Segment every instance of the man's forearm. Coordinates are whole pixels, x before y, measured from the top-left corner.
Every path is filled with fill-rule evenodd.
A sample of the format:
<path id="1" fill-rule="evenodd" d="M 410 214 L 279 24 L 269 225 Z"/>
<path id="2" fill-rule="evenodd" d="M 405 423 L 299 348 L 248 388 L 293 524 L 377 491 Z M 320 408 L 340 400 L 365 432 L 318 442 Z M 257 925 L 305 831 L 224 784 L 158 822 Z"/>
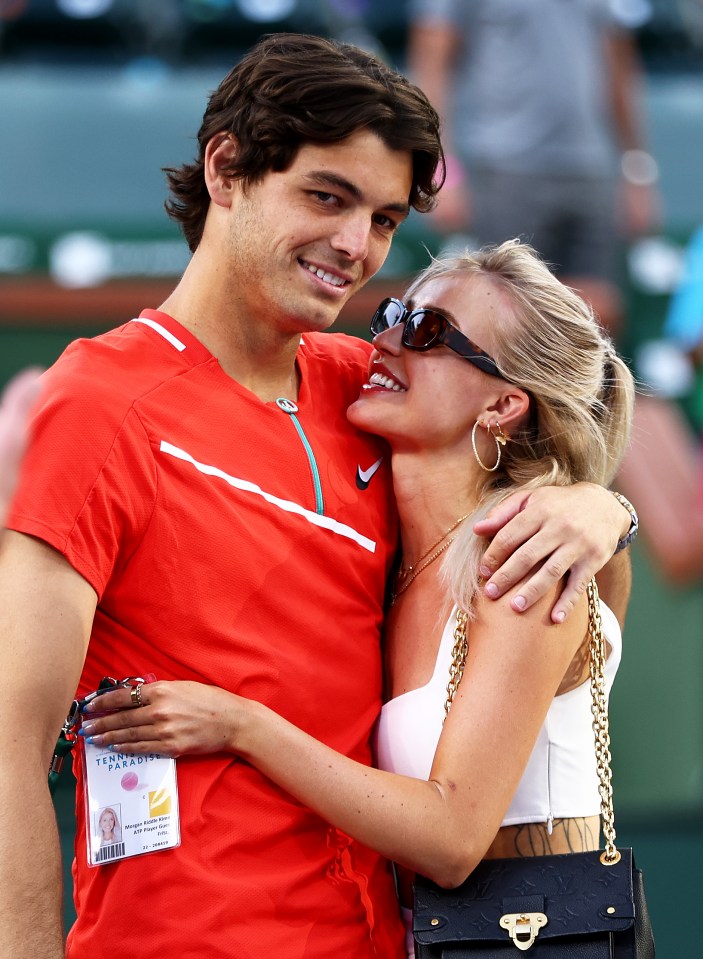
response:
<path id="1" fill-rule="evenodd" d="M 31 772 L 27 768 L 27 757 L 19 750 L 13 755 L 3 756 L 2 777 L 0 784 L 0 959 L 63 959 L 61 858 L 57 825 L 46 781 L 47 770 Z M 4 736 L 14 735 L 9 730 Z"/>

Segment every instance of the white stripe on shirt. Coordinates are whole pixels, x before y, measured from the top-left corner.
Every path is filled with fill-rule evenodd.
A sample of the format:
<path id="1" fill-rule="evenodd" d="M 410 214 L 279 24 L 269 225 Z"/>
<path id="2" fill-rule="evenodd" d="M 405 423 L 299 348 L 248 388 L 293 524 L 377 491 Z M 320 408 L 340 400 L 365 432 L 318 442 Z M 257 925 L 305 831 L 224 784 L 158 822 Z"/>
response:
<path id="1" fill-rule="evenodd" d="M 186 345 L 179 340 L 164 327 L 155 321 L 147 318 L 139 317 L 131 320 L 130 322 L 135 322 L 144 324 L 152 328 L 180 352 L 186 350 Z"/>
<path id="2" fill-rule="evenodd" d="M 223 479 L 234 488 L 261 496 L 266 502 L 287 512 L 294 513 L 305 519 L 312 524 L 325 529 L 352 540 L 373 554 L 376 548 L 376 543 L 352 528 L 326 516 L 307 509 L 292 501 L 285 500 L 266 492 L 256 485 L 244 479 L 233 477 L 216 467 L 205 464 L 199 462 L 187 452 L 176 447 L 166 441 L 162 440 L 160 444 L 161 451 L 176 458 L 190 463 L 200 472 Z"/>

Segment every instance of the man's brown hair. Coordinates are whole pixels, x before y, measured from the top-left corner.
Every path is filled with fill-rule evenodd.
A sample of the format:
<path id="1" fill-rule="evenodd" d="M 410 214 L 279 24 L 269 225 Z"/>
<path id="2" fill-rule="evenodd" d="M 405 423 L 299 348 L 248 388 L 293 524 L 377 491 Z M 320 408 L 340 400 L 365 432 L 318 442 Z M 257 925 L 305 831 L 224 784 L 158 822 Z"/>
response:
<path id="1" fill-rule="evenodd" d="M 314 36 L 298 34 L 277 34 L 265 37 L 248 52 L 211 95 L 198 135 L 199 150 L 196 161 L 177 168 L 165 168 L 172 196 L 165 203 L 168 214 L 179 222 L 192 252 L 196 249 L 201 239 L 210 200 L 204 177 L 205 146 L 216 133 L 230 132 L 237 141 L 237 156 L 229 173 L 246 184 L 258 181 L 269 171 L 282 172 L 293 162 L 300 147 L 307 142 L 320 144 L 340 142 L 361 128 L 374 132 L 390 149 L 411 152 L 413 160 L 413 180 L 408 201 L 417 211 L 429 211 L 443 179 L 444 159 L 439 134 L 439 117 L 423 93 L 405 77 L 357 47 Z"/>

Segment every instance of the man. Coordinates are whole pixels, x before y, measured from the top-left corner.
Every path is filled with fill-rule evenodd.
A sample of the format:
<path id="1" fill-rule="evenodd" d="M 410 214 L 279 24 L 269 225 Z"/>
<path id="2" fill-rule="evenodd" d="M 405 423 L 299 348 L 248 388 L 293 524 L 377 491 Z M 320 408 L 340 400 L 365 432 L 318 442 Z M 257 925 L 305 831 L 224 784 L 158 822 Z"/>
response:
<path id="1" fill-rule="evenodd" d="M 53 741 L 77 683 L 83 695 L 103 677 L 153 673 L 160 679 L 200 679 L 266 702 L 305 730 L 356 759 L 370 763 L 369 737 L 382 697 L 379 642 L 386 579 L 396 547 L 389 460 L 382 443 L 351 428 L 344 413 L 365 379 L 370 346 L 347 337 L 322 336 L 349 297 L 381 267 L 395 230 L 410 210 L 430 207 L 441 151 L 436 114 L 420 91 L 362 51 L 310 37 L 278 35 L 260 42 L 225 79 L 208 102 L 195 163 L 170 172 L 171 212 L 181 223 L 194 255 L 182 279 L 163 305 L 101 338 L 72 345 L 51 371 L 0 565 L 0 627 L 4 642 L 3 767 L 0 801 L 0 866 L 4 886 L 2 948 L 15 959 L 57 959 L 62 953 L 58 903 L 59 867 L 55 824 L 46 792 L 46 768 Z M 219 755 L 178 760 L 181 846 L 89 868 L 80 769 L 75 893 L 78 919 L 68 938 L 67 956 L 103 959 L 169 954 L 184 959 L 321 959 L 402 956 L 402 937 L 388 864 L 311 814 L 241 761 Z M 597 490 L 580 495 L 597 503 L 603 532 L 572 549 L 537 508 L 522 510 L 517 529 L 499 540 L 493 558 L 500 560 L 536 528 L 543 547 L 512 558 L 514 567 L 550 554 L 542 579 L 560 575 L 592 548 L 598 559 L 581 563 L 571 590 L 610 554 L 630 519 L 611 496 Z"/>
<path id="2" fill-rule="evenodd" d="M 613 336 L 620 328 L 623 308 L 619 286 L 619 237 L 642 234 L 656 224 L 659 208 L 656 161 L 644 150 L 640 116 L 640 73 L 636 49 L 628 26 L 635 18 L 646 19 L 646 4 L 592 0 L 557 3 L 552 0 L 412 0 L 409 57 L 410 73 L 445 119 L 444 140 L 449 153 L 447 182 L 436 212 L 436 225 L 445 231 L 469 232 L 479 245 L 523 236 L 551 263 L 562 281 L 580 291 Z"/>

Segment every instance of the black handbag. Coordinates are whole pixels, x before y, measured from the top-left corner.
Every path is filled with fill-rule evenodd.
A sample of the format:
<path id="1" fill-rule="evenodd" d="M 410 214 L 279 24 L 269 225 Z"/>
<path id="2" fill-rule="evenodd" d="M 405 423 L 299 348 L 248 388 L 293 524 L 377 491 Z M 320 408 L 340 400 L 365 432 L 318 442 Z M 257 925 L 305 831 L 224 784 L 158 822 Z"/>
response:
<path id="1" fill-rule="evenodd" d="M 607 705 L 604 675 L 605 651 L 597 589 L 594 579 L 588 586 L 591 689 L 605 851 L 482 861 L 462 885 L 449 891 L 419 876 L 414 885 L 413 933 L 416 959 L 506 959 L 517 950 L 528 951 L 533 959 L 654 959 L 655 949 L 641 872 L 636 867 L 631 849 L 616 849 L 615 842 Z M 462 673 L 466 655 L 465 620 L 462 616 L 455 642 L 447 712 Z"/>

